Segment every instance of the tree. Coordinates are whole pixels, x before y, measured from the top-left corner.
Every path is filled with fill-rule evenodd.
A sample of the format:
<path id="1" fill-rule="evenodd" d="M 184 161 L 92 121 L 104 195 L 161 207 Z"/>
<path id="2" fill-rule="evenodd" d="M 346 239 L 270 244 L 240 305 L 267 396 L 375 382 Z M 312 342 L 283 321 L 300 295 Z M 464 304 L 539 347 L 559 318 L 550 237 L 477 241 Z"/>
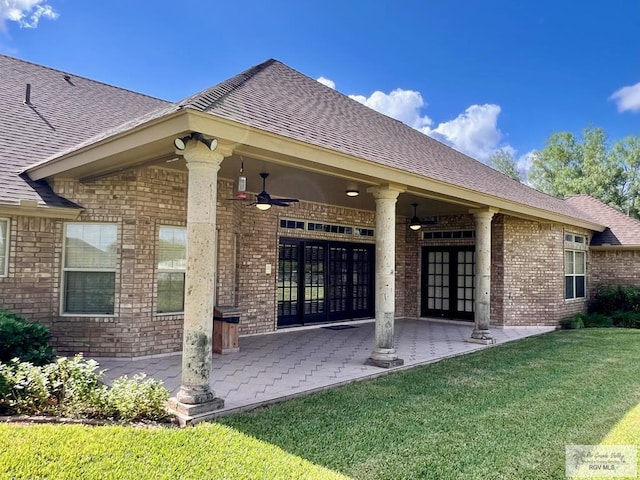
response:
<path id="1" fill-rule="evenodd" d="M 612 159 L 612 163 L 619 165 L 622 172 L 622 176 L 618 191 L 619 203 L 625 213 L 636 218 L 640 218 L 640 137 L 636 136 L 630 136 L 615 143 L 610 153 Z"/>
<path id="2" fill-rule="evenodd" d="M 502 173 L 522 183 L 522 178 L 512 154 L 507 149 L 499 149 L 489 159 L 487 163 L 489 166 Z"/>
<path id="3" fill-rule="evenodd" d="M 529 175 L 529 181 L 536 189 L 549 194 L 561 197 L 577 194 L 588 194 L 630 215 L 640 218 L 640 202 L 638 198 L 640 191 L 640 137 L 631 136 L 617 142 L 610 148 L 606 132 L 600 128 L 586 128 L 581 138 L 577 138 L 570 132 L 561 132 L 552 134 L 547 141 L 545 147 L 534 155 Z"/>

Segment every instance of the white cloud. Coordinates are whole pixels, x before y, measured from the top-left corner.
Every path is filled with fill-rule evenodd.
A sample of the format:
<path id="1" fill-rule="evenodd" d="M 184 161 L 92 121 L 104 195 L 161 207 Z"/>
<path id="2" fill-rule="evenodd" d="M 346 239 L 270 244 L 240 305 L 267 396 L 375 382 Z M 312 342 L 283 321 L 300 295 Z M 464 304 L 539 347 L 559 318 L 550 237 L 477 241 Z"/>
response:
<path id="1" fill-rule="evenodd" d="M 435 129 L 423 129 L 423 132 L 437 139 L 449 144 L 458 150 L 474 158 L 485 161 L 499 148 L 506 148 L 512 152 L 516 151 L 510 145 L 500 145 L 502 134 L 497 126 L 497 119 L 501 109 L 500 105 L 490 104 L 472 105 L 454 119 L 449 121 L 440 123 Z"/>
<path id="2" fill-rule="evenodd" d="M 320 83 L 332 89 L 335 89 L 335 82 L 327 78 L 321 76 L 316 80 Z"/>
<path id="3" fill-rule="evenodd" d="M 0 0 L 0 30 L 6 31 L 6 21 L 16 22 L 22 28 L 37 28 L 39 22 L 41 18 L 55 19 L 59 16 L 50 5 L 43 3 L 47 0 Z"/>
<path id="4" fill-rule="evenodd" d="M 516 165 L 522 177 L 524 182 L 528 184 L 528 180 L 529 172 L 531 168 L 533 161 L 537 154 L 537 150 L 532 150 L 520 156 L 516 160 Z"/>
<path id="5" fill-rule="evenodd" d="M 360 95 L 349 95 L 349 97 L 381 113 L 385 114 L 402 122 L 416 129 L 421 129 L 432 125 L 433 121 L 427 116 L 421 114 L 421 109 L 426 105 L 420 93 L 416 91 L 409 90 L 405 90 L 398 88 L 387 94 L 380 91 L 376 91 L 368 97 Z"/>
<path id="6" fill-rule="evenodd" d="M 633 112 L 640 112 L 640 81 L 634 85 L 622 87 L 611 95 L 609 98 L 615 101 L 617 105 L 618 112 L 630 111 Z"/>
<path id="7" fill-rule="evenodd" d="M 361 95 L 348 95 L 353 99 L 381 113 L 385 114 L 443 142 L 464 153 L 481 161 L 486 161 L 496 150 L 505 149 L 514 156 L 516 151 L 512 146 L 500 142 L 503 136 L 497 125 L 498 117 L 501 111 L 501 106 L 493 104 L 472 105 L 454 119 L 442 122 L 432 129 L 434 121 L 422 111 L 427 105 L 420 92 L 398 88 L 388 93 L 376 91 L 368 97 Z M 334 89 L 335 84 L 331 82 Z"/>

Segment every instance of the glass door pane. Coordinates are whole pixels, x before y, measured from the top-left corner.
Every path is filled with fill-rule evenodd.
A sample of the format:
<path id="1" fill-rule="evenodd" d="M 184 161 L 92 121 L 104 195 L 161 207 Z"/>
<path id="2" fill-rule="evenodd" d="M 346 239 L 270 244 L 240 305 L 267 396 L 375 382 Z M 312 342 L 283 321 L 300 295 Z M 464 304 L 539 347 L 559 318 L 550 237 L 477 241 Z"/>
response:
<path id="1" fill-rule="evenodd" d="M 324 245 L 312 245 L 307 244 L 304 248 L 304 310 L 305 320 L 310 321 L 317 321 L 323 318 L 313 318 L 309 315 L 314 315 L 324 317 L 325 309 L 325 253 L 326 249 Z"/>
<path id="2" fill-rule="evenodd" d="M 278 325 L 289 325 L 299 322 L 298 296 L 299 288 L 299 247 L 297 243 L 281 243 L 279 246 L 279 256 L 277 286 L 277 305 Z"/>
<path id="3" fill-rule="evenodd" d="M 475 255 L 475 251 L 459 251 L 457 254 L 457 269 L 458 273 L 457 280 L 457 312 L 473 313 L 474 301 L 474 274 L 475 264 L 474 259 Z"/>
<path id="4" fill-rule="evenodd" d="M 373 260 L 372 249 L 367 247 L 353 247 L 352 256 L 352 309 L 354 318 L 369 316 L 373 315 L 372 294 L 373 290 L 372 279 L 372 270 Z"/>
<path id="5" fill-rule="evenodd" d="M 345 312 L 348 307 L 347 303 L 348 297 L 348 249 L 345 247 L 331 247 L 329 251 L 329 279 L 328 283 L 329 297 L 328 296 L 329 312 L 332 313 Z"/>

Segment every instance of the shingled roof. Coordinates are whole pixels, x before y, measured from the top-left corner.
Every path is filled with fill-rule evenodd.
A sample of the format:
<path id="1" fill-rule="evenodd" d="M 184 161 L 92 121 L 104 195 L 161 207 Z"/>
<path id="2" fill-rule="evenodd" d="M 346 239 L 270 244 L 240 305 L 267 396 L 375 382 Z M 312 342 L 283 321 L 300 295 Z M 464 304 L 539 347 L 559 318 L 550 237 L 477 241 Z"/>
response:
<path id="1" fill-rule="evenodd" d="M 631 217 L 608 205 L 588 195 L 582 194 L 573 196 L 567 198 L 566 202 L 586 212 L 597 222 L 608 226 L 604 231 L 595 233 L 591 242 L 591 246 L 603 246 L 607 245 L 616 246 L 636 246 L 640 248 L 640 221 Z"/>
<path id="2" fill-rule="evenodd" d="M 461 187 L 582 220 L 593 221 L 587 214 L 558 198 L 547 195 L 516 181 L 478 161 L 394 119 L 373 110 L 339 92 L 324 85 L 275 60 L 271 59 L 211 88 L 177 103 L 180 108 L 191 108 L 283 136 Z"/>
<path id="3" fill-rule="evenodd" d="M 27 166 L 52 160 L 106 138 L 129 131 L 135 127 L 160 118 L 182 109 L 192 109 L 268 132 L 474 191 L 591 223 L 593 219 L 582 210 L 563 200 L 539 192 L 518 182 L 430 137 L 396 120 L 375 111 L 275 60 L 271 59 L 212 87 L 174 104 L 78 77 L 65 80 L 64 73 L 0 55 L 0 70 L 3 78 L 10 70 L 8 86 L 0 85 L 0 108 L 5 108 L 13 120 L 0 124 L 0 151 L 3 156 L 0 161 L 13 172 Z M 17 134 L 35 141 L 31 147 L 7 134 L 14 121 L 26 127 Z M 22 180 L 9 198 L 36 193 Z M 33 85 L 33 108 L 22 104 L 26 82 Z M 0 185 L 16 184 L 15 173 L 8 176 L 0 176 Z M 18 162 L 7 154 L 18 148 L 26 150 Z M 6 196 L 0 195 L 0 202 L 7 201 Z"/>
<path id="4" fill-rule="evenodd" d="M 75 146 L 99 133 L 168 104 L 161 100 L 7 56 L 0 54 L 0 203 L 17 204 L 21 200 L 33 200 L 42 205 L 55 206 L 75 206 L 54 193 L 45 181 L 34 182 L 17 174 L 27 167 Z M 25 104 L 26 84 L 31 84 L 30 104 Z"/>

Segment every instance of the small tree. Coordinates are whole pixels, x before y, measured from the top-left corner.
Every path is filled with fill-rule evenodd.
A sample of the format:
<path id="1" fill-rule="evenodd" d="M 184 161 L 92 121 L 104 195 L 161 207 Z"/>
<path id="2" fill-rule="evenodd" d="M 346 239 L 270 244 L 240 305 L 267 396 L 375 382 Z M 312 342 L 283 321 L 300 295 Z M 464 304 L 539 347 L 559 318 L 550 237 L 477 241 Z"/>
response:
<path id="1" fill-rule="evenodd" d="M 516 162 L 509 150 L 503 149 L 499 149 L 489 159 L 487 163 L 489 166 L 517 181 L 522 182 L 522 176 L 517 167 Z"/>
<path id="2" fill-rule="evenodd" d="M 569 132 L 554 133 L 550 136 L 544 148 L 536 152 L 529 173 L 529 180 L 534 188 L 555 196 L 564 197 L 576 194 L 588 194 L 636 218 L 640 218 L 640 137 L 630 136 L 609 146 L 607 134 L 602 128 L 587 128 L 580 139 Z"/>

